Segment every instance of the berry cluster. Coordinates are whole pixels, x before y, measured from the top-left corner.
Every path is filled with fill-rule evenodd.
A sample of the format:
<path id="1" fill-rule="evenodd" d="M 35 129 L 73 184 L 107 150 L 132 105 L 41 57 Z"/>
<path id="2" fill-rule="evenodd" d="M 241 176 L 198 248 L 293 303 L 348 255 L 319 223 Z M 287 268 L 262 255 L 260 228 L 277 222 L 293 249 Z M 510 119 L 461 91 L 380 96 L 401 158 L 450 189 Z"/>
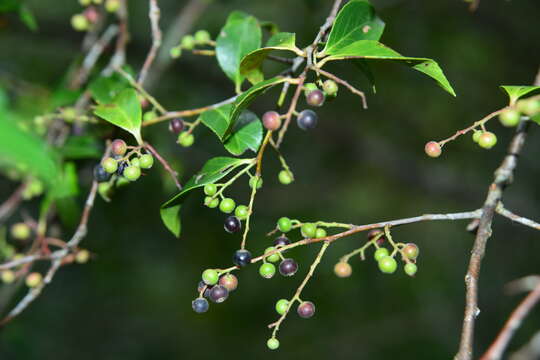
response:
<path id="1" fill-rule="evenodd" d="M 193 51 L 197 46 L 207 46 L 205 45 L 215 46 L 215 42 L 211 38 L 209 32 L 205 30 L 199 30 L 193 35 L 187 35 L 183 36 L 178 45 L 170 49 L 170 56 L 175 59 L 181 56 L 183 50 Z"/>
<path id="2" fill-rule="evenodd" d="M 116 12 L 121 6 L 120 0 L 79 0 L 80 4 L 85 7 L 84 11 L 81 13 L 73 15 L 71 19 L 71 24 L 74 30 L 79 31 L 87 31 L 91 29 L 100 19 L 104 15 L 102 15 L 100 6 L 103 5 L 104 10 L 111 13 Z"/>

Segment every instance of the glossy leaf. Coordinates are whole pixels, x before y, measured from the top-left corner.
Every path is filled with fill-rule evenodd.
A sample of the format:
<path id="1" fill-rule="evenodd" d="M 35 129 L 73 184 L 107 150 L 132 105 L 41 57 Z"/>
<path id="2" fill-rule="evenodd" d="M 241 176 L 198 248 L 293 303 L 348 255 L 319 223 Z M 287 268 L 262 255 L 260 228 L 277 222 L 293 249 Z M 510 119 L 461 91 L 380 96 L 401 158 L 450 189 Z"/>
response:
<path id="1" fill-rule="evenodd" d="M 360 40 L 379 40 L 384 30 L 385 25 L 383 21 L 377 16 L 373 7 L 368 1 L 356 0 L 348 2 L 341 10 L 336 18 L 331 31 L 323 53 L 330 55 L 335 54 L 336 50 L 340 49 Z"/>
<path id="2" fill-rule="evenodd" d="M 212 130 L 218 137 L 223 142 L 226 133 L 229 128 L 230 120 L 230 115 L 233 105 L 231 104 L 227 104 L 217 108 L 213 110 L 206 111 L 200 115 L 202 123 Z"/>
<path id="3" fill-rule="evenodd" d="M 238 90 L 244 78 L 240 72 L 240 62 L 243 57 L 261 46 L 261 39 L 262 35 L 260 26 L 255 18 L 244 13 L 236 11 L 230 14 L 216 41 L 216 57 L 221 68 L 224 72 L 235 84 Z"/>
<path id="4" fill-rule="evenodd" d="M 136 139 L 139 144 L 142 144 L 142 139 L 140 134 L 141 122 L 142 118 L 141 107 L 136 91 L 130 88 L 121 91 L 110 104 L 101 104 L 94 109 L 94 113 L 109 122 L 131 133 Z"/>
<path id="5" fill-rule="evenodd" d="M 540 90 L 540 86 L 513 86 L 503 85 L 505 86 L 500 86 L 501 89 L 506 92 L 510 99 L 510 104 L 514 104 L 517 100 L 526 95 L 530 93 L 535 91 Z"/>
<path id="6" fill-rule="evenodd" d="M 421 72 L 432 78 L 446 91 L 455 96 L 455 92 L 445 76 L 442 70 L 434 60 L 428 58 L 406 57 L 387 47 L 383 44 L 377 41 L 367 40 L 360 40 L 345 47 L 333 50 L 334 54 L 325 58 L 320 62 L 324 63 L 328 61 L 350 59 L 385 60 L 395 61 L 411 67 L 416 70 Z"/>
<path id="7" fill-rule="evenodd" d="M 19 15 L 20 19 L 29 29 L 33 31 L 37 31 L 38 29 L 38 25 L 36 20 L 32 12 L 28 7 L 27 5 L 23 4 L 22 4 L 19 9 Z"/>
<path id="8" fill-rule="evenodd" d="M 95 101 L 99 104 L 107 104 L 113 102 L 114 98 L 123 90 L 129 87 L 129 84 L 125 78 L 116 73 L 108 77 L 104 76 L 99 77 L 91 82 L 89 86 L 89 89 Z"/>
<path id="9" fill-rule="evenodd" d="M 236 122 L 231 135 L 224 144 L 227 150 L 234 155 L 240 155 L 249 149 L 256 153 L 262 141 L 263 135 L 263 130 L 262 123 L 254 113 L 249 111 L 244 111 Z"/>

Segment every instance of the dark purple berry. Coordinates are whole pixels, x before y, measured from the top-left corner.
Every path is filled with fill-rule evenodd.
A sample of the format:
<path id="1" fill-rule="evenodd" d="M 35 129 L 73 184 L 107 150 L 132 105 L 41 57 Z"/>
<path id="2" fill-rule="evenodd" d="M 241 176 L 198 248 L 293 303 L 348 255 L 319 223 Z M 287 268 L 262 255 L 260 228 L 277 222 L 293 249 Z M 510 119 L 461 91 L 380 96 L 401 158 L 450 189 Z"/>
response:
<path id="1" fill-rule="evenodd" d="M 297 311 L 299 316 L 303 318 L 309 318 L 313 316 L 315 311 L 315 306 L 312 302 L 308 301 L 304 301 L 298 306 Z"/>
<path id="2" fill-rule="evenodd" d="M 239 267 L 243 267 L 249 264 L 252 258 L 252 257 L 251 253 L 247 250 L 245 250 L 241 249 L 236 251 L 233 257 L 233 263 Z"/>
<path id="3" fill-rule="evenodd" d="M 320 106 L 324 103 L 325 97 L 324 93 L 320 90 L 317 89 L 312 91 L 308 93 L 306 100 L 309 105 L 314 106 Z"/>
<path id="4" fill-rule="evenodd" d="M 288 258 L 286 259 L 285 259 L 280 263 L 279 268 L 280 273 L 284 276 L 291 276 L 295 274 L 297 272 L 298 268 L 298 264 L 293 259 L 289 258 Z"/>
<path id="5" fill-rule="evenodd" d="M 202 281 L 199 281 L 197 288 L 197 290 L 199 293 L 207 286 L 205 282 L 201 280 Z"/>
<path id="6" fill-rule="evenodd" d="M 203 313 L 207 311 L 208 311 L 209 305 L 208 301 L 206 299 L 202 298 L 197 298 L 192 302 L 192 306 L 193 310 L 197 313 Z"/>
<path id="7" fill-rule="evenodd" d="M 105 171 L 105 170 L 101 164 L 99 164 L 94 167 L 94 177 L 97 182 L 105 182 L 109 180 L 111 178 L 112 174 L 109 173 Z"/>
<path id="8" fill-rule="evenodd" d="M 240 230 L 241 228 L 241 223 L 239 219 L 235 216 L 229 216 L 225 221 L 224 225 L 224 229 L 228 232 L 230 233 L 234 233 Z"/>
<path id="9" fill-rule="evenodd" d="M 215 285 L 210 291 L 209 296 L 210 300 L 216 303 L 220 303 L 226 300 L 228 296 L 229 292 L 224 286 L 220 285 Z"/>
<path id="10" fill-rule="evenodd" d="M 297 119 L 297 123 L 301 130 L 309 130 L 315 128 L 317 124 L 318 119 L 317 115 L 314 111 L 310 110 L 304 110 L 298 115 Z"/>
<path id="11" fill-rule="evenodd" d="M 124 170 L 128 165 L 127 162 L 123 161 L 119 162 L 118 163 L 118 167 L 116 173 L 119 177 L 120 176 L 123 174 Z"/>
<path id="12" fill-rule="evenodd" d="M 281 246 L 285 246 L 289 244 L 290 244 L 290 240 L 285 236 L 284 235 L 277 237 L 274 241 L 274 246 L 276 247 Z"/>
<path id="13" fill-rule="evenodd" d="M 177 134 L 178 134 L 183 131 L 185 126 L 184 122 L 182 118 L 175 118 L 171 120 L 169 124 L 169 130 L 174 133 Z"/>
<path id="14" fill-rule="evenodd" d="M 281 122 L 280 115 L 275 111 L 266 111 L 268 112 L 264 113 L 262 119 L 264 127 L 269 130 L 273 131 L 277 130 L 281 126 Z"/>

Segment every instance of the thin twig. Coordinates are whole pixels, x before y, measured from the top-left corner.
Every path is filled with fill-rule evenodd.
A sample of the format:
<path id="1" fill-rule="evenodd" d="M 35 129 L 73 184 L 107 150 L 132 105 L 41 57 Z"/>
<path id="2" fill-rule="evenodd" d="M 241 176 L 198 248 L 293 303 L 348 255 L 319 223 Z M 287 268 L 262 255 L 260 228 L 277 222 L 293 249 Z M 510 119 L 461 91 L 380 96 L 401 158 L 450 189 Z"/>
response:
<path id="1" fill-rule="evenodd" d="M 300 96 L 302 92 L 303 85 L 305 81 L 307 72 L 307 66 L 297 80 L 299 80 L 297 86 L 296 90 L 291 100 L 288 112 L 287 112 L 285 117 L 285 121 L 280 130 L 278 136 L 276 143 L 276 147 L 279 148 L 282 142 L 296 108 L 296 105 Z"/>
<path id="2" fill-rule="evenodd" d="M 155 156 L 172 178 L 176 185 L 179 190 L 182 190 L 182 186 L 179 181 L 178 178 L 178 173 L 174 170 L 171 167 L 166 160 L 162 157 L 160 155 L 155 148 L 148 143 L 145 143 L 144 146 L 147 149 Z"/>
<path id="3" fill-rule="evenodd" d="M 504 207 L 502 203 L 499 203 L 496 209 L 496 212 L 501 215 L 513 221 L 529 227 L 533 228 L 537 230 L 540 230 L 540 224 L 534 221 L 524 217 L 518 215 L 505 208 Z"/>
<path id="4" fill-rule="evenodd" d="M 26 186 L 25 184 L 21 184 L 0 206 L 0 224 L 12 214 L 19 205 L 23 199 L 22 198 L 22 194 Z"/>
<path id="5" fill-rule="evenodd" d="M 162 33 L 159 26 L 160 13 L 160 9 L 158 5 L 157 0 L 149 0 L 149 16 L 151 24 L 152 34 L 152 45 L 141 70 L 139 74 L 138 84 L 143 85 L 149 70 L 152 64 L 161 45 L 162 39 Z"/>
<path id="6" fill-rule="evenodd" d="M 333 80 L 338 83 L 343 85 L 348 88 L 351 92 L 359 96 L 362 100 L 362 104 L 364 109 L 367 109 L 367 101 L 365 95 L 365 93 L 357 89 L 346 81 L 340 78 L 333 74 L 328 72 L 321 69 L 317 69 L 316 71 L 317 71 L 321 74 Z"/>

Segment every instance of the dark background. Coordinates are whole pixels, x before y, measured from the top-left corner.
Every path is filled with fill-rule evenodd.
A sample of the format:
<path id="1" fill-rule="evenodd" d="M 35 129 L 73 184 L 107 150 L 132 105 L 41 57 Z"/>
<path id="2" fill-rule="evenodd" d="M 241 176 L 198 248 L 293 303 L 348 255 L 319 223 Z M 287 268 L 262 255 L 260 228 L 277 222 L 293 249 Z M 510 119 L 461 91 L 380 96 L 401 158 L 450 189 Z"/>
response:
<path id="1" fill-rule="evenodd" d="M 119 191 L 109 205 L 98 198 L 83 245 L 96 255 L 88 265 L 74 265 L 61 270 L 53 282 L 29 309 L 0 333 L 0 359 L 93 359 L 293 359 L 450 359 L 457 349 L 464 305 L 464 279 L 473 237 L 465 231 L 466 222 L 435 222 L 410 225 L 394 229 L 395 240 L 417 243 L 421 248 L 418 276 L 409 279 L 400 269 L 394 276 L 381 275 L 373 260 L 352 259 L 353 275 L 348 279 L 336 279 L 331 268 L 340 256 L 366 241 L 364 234 L 341 240 L 331 247 L 302 297 L 314 301 L 318 310 L 313 320 L 301 320 L 294 313 L 286 319 L 279 334 L 281 349 L 270 353 L 265 344 L 271 332 L 265 327 L 277 318 L 273 305 L 278 298 L 291 297 L 320 246 L 298 248 L 290 252 L 301 265 L 296 277 L 265 280 L 258 275 L 257 266 L 239 272 L 240 286 L 223 305 L 213 305 L 205 315 L 195 315 L 190 306 L 202 269 L 227 266 L 241 238 L 222 231 L 223 213 L 202 207 L 203 192 L 194 192 L 183 208 L 183 236 L 176 240 L 164 229 L 159 217 L 159 205 L 175 192 L 164 172 L 157 166 L 145 179 Z M 387 27 L 381 41 L 405 55 L 431 57 L 438 61 L 459 95 L 454 99 L 421 74 L 388 62 L 374 65 L 378 94 L 368 94 L 369 111 L 362 111 L 359 100 L 342 88 L 337 99 L 318 110 L 320 120 L 318 128 L 306 134 L 293 125 L 282 149 L 298 180 L 286 187 L 277 183 L 279 164 L 270 150 L 264 166 L 264 186 L 257 199 L 248 248 L 258 254 L 272 242 L 265 235 L 279 217 L 347 222 L 362 224 L 423 214 L 465 211 L 481 207 L 494 170 L 500 162 L 512 132 L 493 120 L 487 127 L 498 135 L 499 143 L 491 152 L 478 148 L 467 135 L 449 144 L 437 161 L 423 155 L 425 141 L 444 138 L 506 104 L 506 97 L 497 87 L 502 84 L 526 85 L 533 82 L 539 64 L 538 1 L 483 1 L 478 12 L 472 15 L 461 1 L 388 1 L 373 1 Z M 80 9 L 76 1 L 30 1 L 41 29 L 34 34 L 9 15 L 0 31 L 0 70 L 18 78 L 52 89 L 59 83 L 78 52 L 82 35 L 71 30 L 69 18 Z M 475 341 L 477 354 L 486 349 L 521 296 L 504 296 L 503 285 L 514 279 L 538 272 L 540 241 L 535 231 L 496 217 L 480 280 L 480 310 Z M 220 72 L 215 59 L 185 54 L 157 82 L 153 94 L 169 109 L 188 109 L 219 101 L 233 95 L 233 84 Z M 215 37 L 230 11 L 238 9 L 279 24 L 282 31 L 296 32 L 299 47 L 308 45 L 328 13 L 331 1 L 214 1 L 196 23 L 195 29 L 206 28 Z M 163 123 L 145 131 L 145 136 L 180 170 L 184 182 L 209 158 L 225 153 L 211 132 L 198 127 L 193 148 L 179 148 Z M 533 219 L 540 219 L 537 154 L 540 150 L 538 128 L 533 125 L 512 186 L 505 194 L 506 207 Z M 138 70 L 151 44 L 146 1 L 130 1 L 129 64 Z M 368 92 L 370 86 L 352 65 L 343 63 L 328 68 Z M 527 341 L 538 327 L 540 315 L 538 308 L 525 322 L 512 343 L 512 349 Z M 165 28 L 186 2 L 161 0 L 162 24 Z M 276 99 L 276 90 L 251 106 L 261 115 Z M 248 201 L 247 183 L 240 182 L 231 194 L 241 203 Z M 0 196 L 5 199 L 17 185 L 1 179 Z M 82 164 L 83 187 L 89 184 L 89 164 Z M 35 202 L 23 206 L 36 215 Z"/>

